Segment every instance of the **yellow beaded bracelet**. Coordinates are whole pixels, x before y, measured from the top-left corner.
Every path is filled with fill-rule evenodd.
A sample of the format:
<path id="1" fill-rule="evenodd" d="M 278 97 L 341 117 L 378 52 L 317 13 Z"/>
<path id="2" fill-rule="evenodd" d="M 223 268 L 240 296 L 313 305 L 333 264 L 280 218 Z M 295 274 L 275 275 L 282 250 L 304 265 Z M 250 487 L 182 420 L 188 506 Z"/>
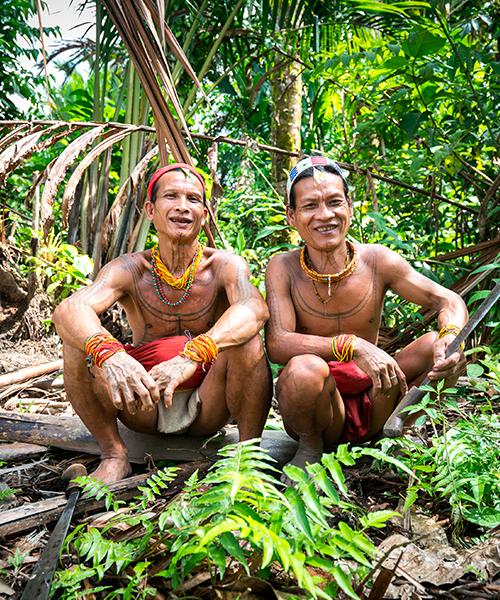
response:
<path id="1" fill-rule="evenodd" d="M 332 342 L 332 351 L 335 359 L 341 362 L 348 362 L 352 361 L 354 352 L 353 345 L 354 342 L 357 338 L 357 336 L 352 334 L 352 335 L 341 334 L 341 335 L 333 337 Z"/>
<path id="2" fill-rule="evenodd" d="M 179 354 L 184 357 L 204 364 L 211 362 L 217 358 L 218 352 L 218 348 L 214 340 L 209 336 L 205 334 L 200 334 L 200 335 L 187 342 L 183 350 Z"/>
<path id="3" fill-rule="evenodd" d="M 450 334 L 455 336 L 455 337 L 460 333 L 461 329 L 457 326 L 452 324 L 448 324 L 441 329 L 438 335 L 438 340 Z M 461 347 L 463 351 L 465 346 L 465 345 L 462 342 Z"/>

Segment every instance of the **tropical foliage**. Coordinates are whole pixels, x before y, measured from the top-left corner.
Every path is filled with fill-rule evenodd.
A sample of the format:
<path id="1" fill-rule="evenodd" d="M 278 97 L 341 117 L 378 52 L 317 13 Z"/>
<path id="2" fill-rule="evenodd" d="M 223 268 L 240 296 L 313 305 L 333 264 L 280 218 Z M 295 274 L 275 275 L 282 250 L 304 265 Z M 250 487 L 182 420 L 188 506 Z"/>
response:
<path id="1" fill-rule="evenodd" d="M 402 253 L 422 273 L 461 293 L 473 311 L 497 279 L 500 262 L 500 9 L 497 1 L 461 1 L 287 0 L 181 1 L 85 0 L 95 11 L 96 41 L 84 37 L 74 45 L 71 59 L 61 62 L 63 47 L 47 58 L 65 73 L 65 83 L 50 88 L 50 112 L 40 76 L 24 72 L 16 61 L 23 54 L 35 55 L 36 49 L 21 50 L 17 42 L 22 35 L 38 45 L 39 33 L 25 25 L 25 17 L 35 13 L 35 2 L 3 2 L 0 12 L 2 23 L 0 74 L 0 200 L 2 207 L 2 240 L 11 272 L 29 276 L 56 302 L 93 278 L 101 265 L 122 253 L 151 246 L 155 238 L 143 213 L 146 183 L 157 164 L 173 159 L 193 162 L 208 182 L 212 215 L 204 234 L 207 243 L 230 247 L 249 261 L 254 283 L 262 289 L 263 275 L 270 256 L 297 243 L 284 218 L 283 173 L 302 154 L 328 154 L 348 172 L 355 212 L 350 235 L 358 241 L 383 243 Z M 166 560 L 156 574 L 178 588 L 186 582 L 196 562 L 204 562 L 215 581 L 223 581 L 235 562 L 244 574 L 265 576 L 275 561 L 313 596 L 353 593 L 352 581 L 370 570 L 376 552 L 364 533 L 387 517 L 358 514 L 343 495 L 342 468 L 363 451 L 342 449 L 311 471 L 324 496 L 300 472 L 291 473 L 299 489 L 282 492 L 271 478 L 254 471 L 267 460 L 252 446 L 241 446 L 218 465 L 203 485 L 193 476 L 178 499 L 146 519 L 148 503 L 128 507 L 122 522 L 142 532 L 117 544 L 113 542 L 114 522 L 103 531 L 78 529 L 72 539 L 83 562 L 71 573 L 62 571 L 57 584 L 61 594 L 76 595 L 79 581 L 91 576 L 105 588 L 111 576 L 128 577 L 123 595 L 147 596 L 146 572 L 159 555 Z M 457 523 L 470 522 L 484 528 L 499 521 L 498 461 L 493 450 L 498 436 L 495 393 L 487 405 L 477 405 L 472 416 L 448 399 L 446 408 L 459 415 L 451 432 L 441 410 L 427 398 L 421 406 L 435 426 L 435 443 L 424 447 L 410 442 L 398 468 L 419 474 L 419 489 L 410 487 L 407 504 L 425 492 L 451 504 Z M 388 296 L 379 345 L 393 351 L 432 324 L 435 314 Z M 470 378 L 487 377 L 497 387 L 500 309 L 495 306 L 476 341 L 482 349 Z M 172 473 L 166 471 L 144 490 L 144 502 L 155 503 Z M 12 99 L 15 91 L 36 106 L 23 116 Z M 325 571 L 327 593 L 308 572 L 311 566 Z M 337 510 L 343 515 L 333 526 L 330 519 Z"/>
<path id="2" fill-rule="evenodd" d="M 121 513 L 100 528 L 77 527 L 66 543 L 73 544 L 81 562 L 74 570 L 61 572 L 55 588 L 62 598 L 70 598 L 83 578 L 95 580 L 97 591 L 116 588 L 111 582 L 117 575 L 122 585 L 116 595 L 127 597 L 143 597 L 170 589 L 177 595 L 187 593 L 200 570 L 208 571 L 212 586 L 222 589 L 243 575 L 243 583 L 250 587 L 251 576 L 267 579 L 272 570 L 282 570 L 284 591 L 294 583 L 302 589 L 285 594 L 290 598 L 307 593 L 308 597 L 332 599 L 342 590 L 347 596 L 357 598 L 351 582 L 360 583 L 373 566 L 378 551 L 366 535 L 369 528 L 381 528 L 393 513 L 389 511 L 364 513 L 349 501 L 341 465 L 351 465 L 363 454 L 382 456 L 379 451 L 358 449 L 349 452 L 344 444 L 336 453 L 324 456 L 321 464 L 309 468 L 312 480 L 298 467 L 287 467 L 287 472 L 297 484 L 297 489 L 290 487 L 282 492 L 273 476 L 273 460 L 256 444 L 249 442 L 223 448 L 221 457 L 204 480 L 199 482 L 197 471 L 190 477 L 181 493 L 168 502 L 160 500 L 175 474 L 175 467 L 159 471 L 142 490 L 142 498 L 122 509 L 108 492 L 108 504 Z M 86 477 L 87 483 L 85 489 L 100 497 L 107 491 Z M 118 530 L 132 533 L 115 537 Z M 112 592 L 106 598 L 116 597 Z"/>

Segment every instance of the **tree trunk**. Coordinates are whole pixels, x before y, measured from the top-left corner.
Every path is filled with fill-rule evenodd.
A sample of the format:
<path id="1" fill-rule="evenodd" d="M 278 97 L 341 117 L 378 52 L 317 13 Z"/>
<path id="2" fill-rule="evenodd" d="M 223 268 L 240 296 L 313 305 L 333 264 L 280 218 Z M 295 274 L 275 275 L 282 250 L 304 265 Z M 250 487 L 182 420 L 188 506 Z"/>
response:
<path id="1" fill-rule="evenodd" d="M 272 94 L 271 133 L 273 145 L 285 150 L 297 152 L 301 149 L 302 88 L 302 80 L 300 66 L 297 62 L 287 61 L 283 68 L 272 74 L 270 79 Z M 286 182 L 288 173 L 297 162 L 297 158 L 271 153 L 274 186 L 280 195 L 286 196 Z"/>

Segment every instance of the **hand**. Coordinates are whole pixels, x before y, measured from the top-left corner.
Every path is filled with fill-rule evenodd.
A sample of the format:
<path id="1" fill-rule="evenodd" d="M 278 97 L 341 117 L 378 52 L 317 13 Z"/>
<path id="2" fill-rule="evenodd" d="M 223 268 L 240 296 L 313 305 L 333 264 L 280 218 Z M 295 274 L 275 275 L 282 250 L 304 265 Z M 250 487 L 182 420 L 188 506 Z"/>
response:
<path id="1" fill-rule="evenodd" d="M 466 361 L 463 351 L 461 349 L 453 354 L 449 357 L 445 358 L 446 349 L 454 339 L 455 335 L 449 334 L 435 342 L 433 349 L 434 359 L 434 364 L 432 369 L 427 376 L 431 380 L 437 380 L 449 378 L 457 375 L 463 371 L 465 367 Z"/>
<path id="2" fill-rule="evenodd" d="M 354 352 L 353 359 L 357 366 L 364 372 L 371 377 L 373 384 L 373 398 L 377 397 L 381 392 L 387 394 L 390 390 L 399 385 L 400 393 L 404 396 L 407 392 L 407 387 L 406 378 L 396 361 L 385 352 L 373 344 L 359 337 L 354 341 L 353 348 Z"/>
<path id="3" fill-rule="evenodd" d="M 172 396 L 176 388 L 193 376 L 196 371 L 198 364 L 196 361 L 178 355 L 171 359 L 163 362 L 156 365 L 149 371 L 149 375 L 153 378 L 160 391 L 164 389 L 164 404 L 167 409 L 172 405 Z"/>
<path id="4" fill-rule="evenodd" d="M 158 385 L 139 362 L 124 352 L 119 352 L 105 360 L 102 366 L 102 373 L 110 394 L 113 405 L 119 410 L 127 409 L 131 414 L 135 414 L 137 409 L 150 412 L 160 400 L 160 391 Z"/>

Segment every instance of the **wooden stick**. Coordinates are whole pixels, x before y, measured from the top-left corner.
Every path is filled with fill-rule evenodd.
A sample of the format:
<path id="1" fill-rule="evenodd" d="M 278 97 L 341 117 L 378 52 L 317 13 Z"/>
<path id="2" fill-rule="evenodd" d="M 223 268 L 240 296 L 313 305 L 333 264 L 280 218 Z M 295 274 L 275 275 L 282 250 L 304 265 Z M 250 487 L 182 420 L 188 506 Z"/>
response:
<path id="1" fill-rule="evenodd" d="M 47 363 L 42 363 L 10 373 L 0 375 L 0 387 L 3 387 L 25 381 L 32 378 L 61 369 L 63 365 L 63 359 L 59 359 L 59 360 Z"/>

